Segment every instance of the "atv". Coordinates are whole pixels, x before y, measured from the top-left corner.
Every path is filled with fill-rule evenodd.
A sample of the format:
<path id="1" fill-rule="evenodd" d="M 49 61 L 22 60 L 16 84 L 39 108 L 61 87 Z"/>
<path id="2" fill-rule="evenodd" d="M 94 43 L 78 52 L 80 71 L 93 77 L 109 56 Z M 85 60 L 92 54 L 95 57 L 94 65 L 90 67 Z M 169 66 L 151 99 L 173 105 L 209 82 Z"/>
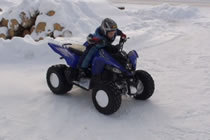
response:
<path id="1" fill-rule="evenodd" d="M 136 70 L 137 61 L 138 55 L 134 49 L 127 54 L 123 49 L 124 44 L 128 39 L 120 39 L 118 46 L 119 46 L 119 51 L 115 54 L 110 53 L 104 49 L 100 49 L 94 57 L 91 64 L 86 72 L 88 73 L 85 77 L 81 76 L 78 66 L 79 60 L 86 48 L 85 44 L 81 45 L 68 43 L 67 44 L 59 45 L 52 43 L 48 43 L 52 50 L 59 54 L 61 59 L 65 59 L 67 65 L 61 64 L 51 66 L 47 71 L 47 83 L 50 89 L 54 94 L 61 95 L 65 94 L 71 90 L 74 85 L 86 90 L 92 90 L 92 100 L 95 107 L 98 111 L 102 113 L 107 115 L 111 114 L 115 112 L 119 109 L 122 100 L 121 97 L 123 95 L 127 95 L 135 99 L 140 100 L 145 100 L 151 97 L 153 94 L 155 87 L 153 79 L 150 74 L 143 70 Z"/>

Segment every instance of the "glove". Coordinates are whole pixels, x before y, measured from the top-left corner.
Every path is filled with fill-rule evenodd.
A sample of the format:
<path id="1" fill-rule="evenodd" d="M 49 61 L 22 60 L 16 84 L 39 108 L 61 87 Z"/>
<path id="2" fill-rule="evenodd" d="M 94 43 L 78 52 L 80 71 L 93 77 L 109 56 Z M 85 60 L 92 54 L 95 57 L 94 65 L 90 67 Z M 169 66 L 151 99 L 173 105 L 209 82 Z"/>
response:
<path id="1" fill-rule="evenodd" d="M 95 37 L 91 34 L 89 34 L 87 38 L 88 43 L 91 44 L 97 44 L 101 42 L 101 40 L 97 37 Z"/>
<path id="2" fill-rule="evenodd" d="M 118 43 L 116 46 L 115 44 L 115 48 L 118 50 L 116 51 L 119 51 L 121 47 Z"/>
<path id="3" fill-rule="evenodd" d="M 100 43 L 101 41 L 99 38 L 95 37 L 92 38 L 92 42 L 94 42 L 96 44 Z"/>
<path id="4" fill-rule="evenodd" d="M 125 40 L 127 36 L 125 35 L 127 34 L 122 33 L 121 36 L 122 39 Z"/>

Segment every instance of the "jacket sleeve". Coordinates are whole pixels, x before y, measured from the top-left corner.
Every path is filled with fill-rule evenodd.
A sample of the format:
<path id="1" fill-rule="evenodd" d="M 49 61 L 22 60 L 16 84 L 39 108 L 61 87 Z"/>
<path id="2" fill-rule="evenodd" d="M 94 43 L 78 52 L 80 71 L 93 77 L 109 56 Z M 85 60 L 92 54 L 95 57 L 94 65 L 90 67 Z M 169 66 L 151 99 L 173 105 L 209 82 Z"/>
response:
<path id="1" fill-rule="evenodd" d="M 89 44 L 103 44 L 102 40 L 103 40 L 103 37 L 99 34 L 100 31 L 99 30 L 101 29 L 99 27 L 96 29 L 94 34 L 90 34 L 87 36 L 87 40 Z M 95 39 L 98 39 L 98 41 L 96 40 Z M 94 38 L 96 38 L 94 39 Z"/>
<path id="2" fill-rule="evenodd" d="M 114 54 L 118 52 L 118 48 L 114 45 L 111 44 L 107 45 L 106 44 L 105 50 L 110 53 Z"/>
<path id="3" fill-rule="evenodd" d="M 120 30 L 118 29 L 117 29 L 117 35 L 120 36 L 124 33 Z"/>

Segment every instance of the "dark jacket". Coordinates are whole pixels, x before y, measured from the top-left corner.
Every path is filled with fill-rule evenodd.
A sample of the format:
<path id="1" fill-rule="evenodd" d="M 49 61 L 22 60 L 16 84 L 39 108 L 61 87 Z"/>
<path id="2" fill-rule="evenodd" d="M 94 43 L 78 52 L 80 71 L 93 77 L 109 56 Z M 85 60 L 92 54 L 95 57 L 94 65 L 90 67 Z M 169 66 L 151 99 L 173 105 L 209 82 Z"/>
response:
<path id="1" fill-rule="evenodd" d="M 90 36 L 95 37 L 96 37 L 100 39 L 101 40 L 100 43 L 96 44 L 92 44 L 88 42 L 90 41 L 87 41 L 83 44 L 87 47 L 86 50 L 81 58 L 80 63 L 81 66 L 79 67 L 86 68 L 89 66 L 89 65 L 91 61 L 95 55 L 98 51 L 99 49 L 103 48 L 107 50 L 109 52 L 110 52 L 114 53 L 118 51 L 118 50 L 114 45 L 113 47 L 112 43 L 115 39 L 117 35 L 118 36 L 122 35 L 122 31 L 118 29 L 117 30 L 115 34 L 111 39 L 107 37 L 102 33 L 100 27 L 98 27 L 95 32 L 95 33 Z"/>

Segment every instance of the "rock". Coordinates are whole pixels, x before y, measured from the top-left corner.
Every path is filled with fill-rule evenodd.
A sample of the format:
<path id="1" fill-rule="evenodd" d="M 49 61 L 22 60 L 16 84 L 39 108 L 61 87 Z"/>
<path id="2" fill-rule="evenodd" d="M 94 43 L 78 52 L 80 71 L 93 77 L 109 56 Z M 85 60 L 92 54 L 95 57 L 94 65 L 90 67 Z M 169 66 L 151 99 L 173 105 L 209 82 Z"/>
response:
<path id="1" fill-rule="evenodd" d="M 6 35 L 4 34 L 0 34 L 0 38 L 6 39 Z"/>
<path id="2" fill-rule="evenodd" d="M 72 37 L 72 32 L 68 30 L 65 30 L 63 33 L 63 37 Z"/>
<path id="3" fill-rule="evenodd" d="M 49 16 L 53 16 L 55 13 L 56 12 L 52 10 L 48 12 L 47 15 Z"/>
<path id="4" fill-rule="evenodd" d="M 0 7 L 0 12 L 2 12 L 3 11 Z"/>
<path id="5" fill-rule="evenodd" d="M 52 26 L 54 26 L 54 30 L 61 31 L 62 31 L 64 27 L 63 28 L 60 24 L 56 23 Z"/>
<path id="6" fill-rule="evenodd" d="M 19 24 L 17 20 L 15 19 L 11 19 L 10 22 L 10 28 L 14 30 L 15 31 L 17 31 L 19 27 Z"/>
<path id="7" fill-rule="evenodd" d="M 53 34 L 54 32 L 54 35 L 55 39 L 57 37 L 63 37 L 63 32 L 61 31 L 54 30 Z"/>
<path id="8" fill-rule="evenodd" d="M 34 40 L 37 42 L 41 40 L 45 40 L 44 39 L 43 37 L 38 38 L 40 39 Z"/>
<path id="9" fill-rule="evenodd" d="M 28 18 L 24 12 L 21 12 L 20 15 L 21 21 L 22 19 L 21 25 L 22 27 L 27 28 L 31 26 L 32 26 L 32 25 L 34 22 L 32 18 Z"/>
<path id="10" fill-rule="evenodd" d="M 23 37 L 28 34 L 30 34 L 30 31 L 28 30 L 24 30 L 22 34 Z"/>
<path id="11" fill-rule="evenodd" d="M 4 27 L 8 27 L 8 20 L 4 18 L 2 18 L 1 22 L 1 26 Z"/>
<path id="12" fill-rule="evenodd" d="M 119 8 L 118 6 L 118 9 L 123 10 L 126 8 L 124 6 L 120 6 Z"/>
<path id="13" fill-rule="evenodd" d="M 46 35 L 53 38 L 55 38 L 54 35 L 54 34 L 55 33 L 51 32 Z"/>
<path id="14" fill-rule="evenodd" d="M 45 22 L 42 22 L 38 23 L 38 24 L 36 28 L 36 33 L 40 33 L 44 31 L 45 31 L 46 23 Z"/>
<path id="15" fill-rule="evenodd" d="M 8 32 L 8 36 L 11 38 L 15 36 L 15 33 L 13 29 L 9 29 Z"/>
<path id="16" fill-rule="evenodd" d="M 35 28 L 35 25 L 33 25 L 30 29 L 30 33 L 31 35 L 34 30 Z"/>

